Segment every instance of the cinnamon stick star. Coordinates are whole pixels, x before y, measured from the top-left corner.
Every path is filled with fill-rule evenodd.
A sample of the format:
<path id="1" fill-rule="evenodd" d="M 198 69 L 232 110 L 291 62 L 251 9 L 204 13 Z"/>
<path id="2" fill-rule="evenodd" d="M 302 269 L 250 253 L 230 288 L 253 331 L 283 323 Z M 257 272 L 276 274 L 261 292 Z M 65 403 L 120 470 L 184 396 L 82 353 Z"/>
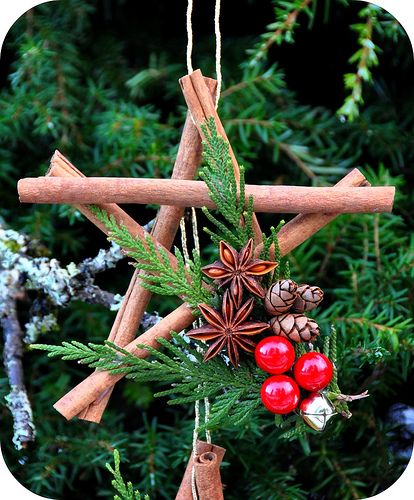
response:
<path id="1" fill-rule="evenodd" d="M 247 288 L 251 293 L 262 298 L 266 295 L 262 286 L 258 282 L 256 277 L 261 276 L 270 272 L 278 265 L 277 263 L 258 259 L 252 259 L 253 251 L 253 241 L 251 238 L 239 253 L 232 247 L 223 241 L 220 241 L 220 261 L 217 261 L 202 268 L 202 272 L 212 279 L 221 281 L 220 287 L 230 283 L 230 289 L 231 295 L 237 308 L 240 308 L 243 296 L 243 286 Z"/>
<path id="2" fill-rule="evenodd" d="M 269 324 L 262 322 L 258 322 L 246 321 L 250 315 L 252 311 L 255 299 L 251 298 L 247 301 L 237 310 L 227 289 L 223 297 L 222 308 L 221 315 L 220 312 L 205 304 L 200 304 L 199 308 L 208 325 L 195 329 L 191 330 L 186 334 L 191 338 L 202 340 L 216 340 L 208 349 L 204 357 L 205 362 L 217 355 L 225 348 L 232 364 L 237 368 L 239 360 L 239 347 L 247 352 L 254 352 L 255 347 L 255 343 L 247 337 L 256 335 L 269 328 Z"/>

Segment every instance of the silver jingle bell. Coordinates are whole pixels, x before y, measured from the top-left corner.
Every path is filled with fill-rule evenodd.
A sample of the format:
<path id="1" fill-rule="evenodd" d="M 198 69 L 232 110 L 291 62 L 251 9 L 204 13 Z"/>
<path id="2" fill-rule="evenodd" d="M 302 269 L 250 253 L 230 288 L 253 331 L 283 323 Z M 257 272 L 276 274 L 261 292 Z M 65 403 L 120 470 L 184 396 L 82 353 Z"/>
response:
<path id="1" fill-rule="evenodd" d="M 300 405 L 300 414 L 307 425 L 316 431 L 321 432 L 325 430 L 327 423 L 331 417 L 337 414 L 333 405 L 329 399 L 322 393 L 311 393 L 308 398 L 304 399 Z"/>

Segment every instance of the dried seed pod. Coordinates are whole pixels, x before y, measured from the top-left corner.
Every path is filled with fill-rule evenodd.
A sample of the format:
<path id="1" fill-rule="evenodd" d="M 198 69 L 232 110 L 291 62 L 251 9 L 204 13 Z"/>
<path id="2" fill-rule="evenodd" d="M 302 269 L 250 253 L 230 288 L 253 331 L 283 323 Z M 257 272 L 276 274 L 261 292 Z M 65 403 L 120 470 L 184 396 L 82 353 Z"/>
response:
<path id="1" fill-rule="evenodd" d="M 324 293 L 320 288 L 316 286 L 312 286 L 304 284 L 299 286 L 298 285 L 296 298 L 293 304 L 291 311 L 297 313 L 308 312 L 316 308 L 320 303 L 323 299 Z"/>
<path id="2" fill-rule="evenodd" d="M 293 281 L 289 279 L 284 279 L 276 282 L 268 289 L 264 302 L 265 309 L 269 315 L 273 316 L 281 314 L 286 312 L 290 309 L 296 298 L 297 284 Z"/>
<path id="3" fill-rule="evenodd" d="M 301 314 L 282 314 L 271 319 L 270 325 L 275 335 L 280 335 L 294 342 L 309 342 L 315 340 L 320 333 L 318 324 L 313 320 Z"/>

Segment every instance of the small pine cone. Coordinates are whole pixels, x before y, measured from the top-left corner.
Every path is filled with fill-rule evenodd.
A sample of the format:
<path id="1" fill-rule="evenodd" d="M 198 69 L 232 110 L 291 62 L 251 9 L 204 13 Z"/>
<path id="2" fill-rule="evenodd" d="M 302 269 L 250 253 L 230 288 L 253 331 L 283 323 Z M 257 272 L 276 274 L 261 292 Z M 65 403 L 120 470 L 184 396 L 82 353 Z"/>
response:
<path id="1" fill-rule="evenodd" d="M 297 284 L 293 281 L 289 279 L 283 279 L 285 280 L 280 280 L 275 283 L 268 289 L 264 302 L 265 309 L 269 315 L 274 316 L 287 312 L 291 307 L 295 300 L 296 296 Z"/>
<path id="2" fill-rule="evenodd" d="M 320 303 L 323 299 L 324 293 L 319 287 L 315 286 L 310 286 L 305 284 L 298 286 L 297 291 L 297 295 L 291 310 L 296 313 L 308 312 L 316 308 Z"/>
<path id="3" fill-rule="evenodd" d="M 301 314 L 285 314 L 271 318 L 270 325 L 275 335 L 279 335 L 288 339 L 294 342 L 309 342 L 315 340 L 320 333 L 319 327 L 315 321 Z"/>

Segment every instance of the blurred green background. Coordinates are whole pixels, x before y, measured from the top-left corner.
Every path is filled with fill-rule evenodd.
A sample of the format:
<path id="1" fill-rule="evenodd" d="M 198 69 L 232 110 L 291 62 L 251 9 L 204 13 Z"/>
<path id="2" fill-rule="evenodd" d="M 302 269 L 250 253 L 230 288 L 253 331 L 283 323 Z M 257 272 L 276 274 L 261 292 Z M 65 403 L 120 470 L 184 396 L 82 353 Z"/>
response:
<path id="1" fill-rule="evenodd" d="M 410 456 L 414 431 L 402 422 L 413 408 L 413 266 L 414 110 L 413 50 L 399 23 L 381 9 L 348 0 L 241 0 L 236 3 L 223 0 L 221 22 L 223 45 L 223 92 L 218 110 L 240 163 L 246 166 L 248 183 L 331 185 L 353 167 L 359 167 L 373 185 L 395 184 L 399 190 L 393 214 L 342 216 L 292 253 L 290 260 L 293 280 L 318 284 L 327 294 L 316 318 L 324 331 L 334 322 L 340 335 L 340 378 L 342 391 L 351 394 L 368 389 L 372 397 L 352 404 L 353 418 L 344 422 L 339 416 L 326 432 L 300 441 L 280 440 L 271 415 L 259 416 L 241 428 L 219 430 L 212 440 L 228 449 L 222 473 L 228 499 L 362 499 L 384 490 L 400 476 Z M 186 111 L 177 78 L 185 74 L 185 1 L 135 2 L 131 0 L 58 0 L 32 9 L 17 22 L 7 36 L 0 63 L 0 215 L 5 226 L 28 234 L 64 265 L 92 256 L 108 244 L 103 234 L 70 207 L 19 205 L 15 185 L 20 177 L 43 175 L 54 150 L 59 148 L 85 175 L 169 178 Z M 152 498 L 173 498 L 181 479 L 190 450 L 194 407 L 169 408 L 166 400 L 151 397 L 157 387 L 127 382 L 118 384 L 101 425 L 64 421 L 51 405 L 90 371 L 24 348 L 25 377 L 37 429 L 37 441 L 21 452 L 12 446 L 12 420 L 3 398 L 9 391 L 6 375 L 0 371 L 0 438 L 7 463 L 17 478 L 32 491 L 49 498 L 112 498 L 110 479 L 104 466 L 115 446 L 121 452 L 126 477 Z M 104 342 L 116 313 L 76 301 L 58 311 L 46 305 L 46 310 L 58 315 L 59 331 L 46 334 L 39 341 L 52 344 L 71 339 L 87 342 Z M 214 2 L 194 2 L 194 66 L 214 77 Z M 125 261 L 97 278 L 99 286 L 123 295 L 133 271 Z M 155 217 L 156 207 L 126 206 L 126 210 L 142 224 Z M 154 297 L 150 308 L 164 315 L 179 303 L 173 299 Z M 31 292 L 18 311 L 22 325 L 29 320 L 32 302 L 40 295 Z M 211 262 L 214 250 L 202 236 L 203 258 Z M 277 225 L 274 215 L 260 216 L 263 226 Z"/>

